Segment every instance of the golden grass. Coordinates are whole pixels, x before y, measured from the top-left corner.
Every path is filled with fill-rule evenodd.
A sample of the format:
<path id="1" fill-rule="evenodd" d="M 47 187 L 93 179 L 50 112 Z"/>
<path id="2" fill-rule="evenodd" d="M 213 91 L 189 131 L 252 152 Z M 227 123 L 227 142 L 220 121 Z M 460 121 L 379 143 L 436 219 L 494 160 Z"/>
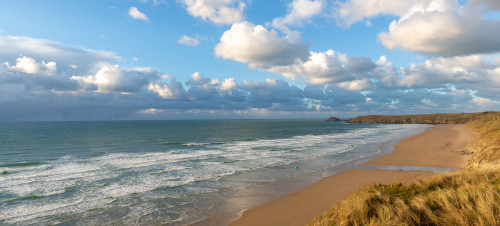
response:
<path id="1" fill-rule="evenodd" d="M 335 206 L 331 210 L 309 223 L 309 225 L 458 225 L 500 225 L 500 172 L 495 171 L 467 170 L 464 171 L 435 176 L 427 180 L 422 180 L 412 185 L 393 184 L 389 185 L 374 184 L 367 186 Z"/>
<path id="2" fill-rule="evenodd" d="M 348 122 L 355 123 L 377 123 L 416 124 L 464 124 L 472 120 L 483 117 L 485 115 L 498 115 L 500 112 L 481 112 L 479 113 L 466 113 L 444 114 L 434 114 L 412 115 L 376 115 L 360 116 L 353 118 L 349 119 Z"/>
<path id="3" fill-rule="evenodd" d="M 466 124 L 470 129 L 478 133 L 479 137 L 465 148 L 465 152 L 473 153 L 473 157 L 465 171 L 438 175 L 426 180 L 421 180 L 417 183 L 412 185 L 395 184 L 387 185 L 374 184 L 367 186 L 336 205 L 326 213 L 309 223 L 309 225 L 500 225 L 500 112 L 490 112 L 486 113 L 474 113 L 470 115 L 462 114 L 457 115 L 460 120 L 472 116 Z M 425 115 L 425 120 L 435 120 L 429 115 Z M 441 119 L 442 120 L 443 115 L 438 115 Z M 446 119 L 454 122 L 456 120 Z"/>
<path id="4" fill-rule="evenodd" d="M 471 169 L 485 168 L 494 169 L 500 169 L 500 112 L 494 112 L 496 113 L 485 114 L 470 121 L 466 124 L 469 128 L 479 134 L 479 138 L 471 143 L 466 147 L 465 151 L 473 153 L 473 157 L 466 168 Z"/>

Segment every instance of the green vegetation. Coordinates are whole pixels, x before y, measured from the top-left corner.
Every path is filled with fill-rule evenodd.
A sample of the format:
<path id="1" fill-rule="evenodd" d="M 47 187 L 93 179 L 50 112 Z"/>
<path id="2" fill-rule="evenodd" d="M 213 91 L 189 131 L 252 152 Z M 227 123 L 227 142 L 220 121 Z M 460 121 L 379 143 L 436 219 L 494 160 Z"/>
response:
<path id="1" fill-rule="evenodd" d="M 336 205 L 326 213 L 309 223 L 309 225 L 455 225 L 500 225 L 500 112 L 487 112 L 485 113 L 459 114 L 435 114 L 433 119 L 431 115 L 415 116 L 395 116 L 415 119 L 421 117 L 420 119 L 435 122 L 446 120 L 450 123 L 465 123 L 472 130 L 478 133 L 479 137 L 468 145 L 464 151 L 473 153 L 473 158 L 469 163 L 466 170 L 459 172 L 437 175 L 429 179 L 420 181 L 411 185 L 395 184 L 387 185 L 375 184 L 367 186 Z M 367 116 L 364 120 L 376 123 L 373 116 Z M 394 119 L 385 118 L 386 121 L 402 120 L 402 118 Z"/>
<path id="2" fill-rule="evenodd" d="M 8 171 L 7 170 L 3 170 L 2 174 L 8 174 Z"/>

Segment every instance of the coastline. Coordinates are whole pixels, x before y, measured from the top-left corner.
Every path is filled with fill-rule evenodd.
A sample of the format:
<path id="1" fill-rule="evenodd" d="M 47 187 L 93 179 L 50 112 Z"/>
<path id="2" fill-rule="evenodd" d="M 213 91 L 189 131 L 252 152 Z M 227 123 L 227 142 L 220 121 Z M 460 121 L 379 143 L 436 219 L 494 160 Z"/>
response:
<path id="1" fill-rule="evenodd" d="M 449 170 L 464 169 L 471 156 L 462 155 L 460 151 L 478 135 L 465 126 L 466 125 L 442 125 L 431 128 L 422 133 L 403 140 L 396 145 L 393 152 L 376 158 L 363 165 L 373 167 L 367 169 L 362 167 L 343 171 L 326 178 L 304 189 L 282 196 L 275 200 L 245 211 L 241 217 L 231 223 L 231 225 L 304 225 L 330 208 L 336 203 L 347 197 L 351 193 L 359 189 L 364 185 L 372 183 L 388 184 L 394 182 L 398 182 L 406 184 L 412 183 L 420 179 L 427 178 L 436 173 L 431 171 L 413 170 L 411 166 L 424 167 L 451 168 Z M 377 165 L 382 167 L 387 166 L 395 167 L 400 166 L 401 170 L 377 169 Z"/>

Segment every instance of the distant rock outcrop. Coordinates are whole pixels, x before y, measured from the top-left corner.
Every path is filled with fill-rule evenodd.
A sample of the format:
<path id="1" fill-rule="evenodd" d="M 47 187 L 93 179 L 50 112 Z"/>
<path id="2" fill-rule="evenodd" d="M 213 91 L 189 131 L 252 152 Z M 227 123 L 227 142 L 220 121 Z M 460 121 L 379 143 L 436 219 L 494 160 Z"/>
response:
<path id="1" fill-rule="evenodd" d="M 341 121 L 341 119 L 334 117 L 330 117 L 325 121 Z"/>
<path id="2" fill-rule="evenodd" d="M 447 114 L 436 114 L 414 115 L 393 115 L 389 116 L 385 115 L 377 115 L 361 116 L 349 119 L 348 122 L 351 123 L 361 123 L 384 124 L 464 124 L 481 116 L 489 114 L 498 114 L 498 112 L 484 112 L 480 113 L 469 113 Z"/>

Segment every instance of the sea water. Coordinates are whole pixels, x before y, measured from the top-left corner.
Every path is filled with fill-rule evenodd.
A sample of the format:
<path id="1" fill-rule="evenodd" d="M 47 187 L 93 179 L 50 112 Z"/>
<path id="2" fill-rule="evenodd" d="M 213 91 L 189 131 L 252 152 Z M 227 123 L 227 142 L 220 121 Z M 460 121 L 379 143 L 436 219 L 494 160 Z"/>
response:
<path id="1" fill-rule="evenodd" d="M 381 153 L 380 144 L 390 139 L 401 139 L 424 131 L 429 126 L 421 125 L 394 125 L 350 124 L 343 122 L 326 122 L 322 120 L 200 120 L 196 121 L 129 121 L 65 122 L 0 122 L 0 225 L 52 224 L 83 225 L 162 225 L 166 224 L 183 225 L 202 220 L 217 214 L 217 206 L 237 191 L 260 184 L 275 183 L 284 178 L 293 178 L 324 171 L 334 166 Z"/>

